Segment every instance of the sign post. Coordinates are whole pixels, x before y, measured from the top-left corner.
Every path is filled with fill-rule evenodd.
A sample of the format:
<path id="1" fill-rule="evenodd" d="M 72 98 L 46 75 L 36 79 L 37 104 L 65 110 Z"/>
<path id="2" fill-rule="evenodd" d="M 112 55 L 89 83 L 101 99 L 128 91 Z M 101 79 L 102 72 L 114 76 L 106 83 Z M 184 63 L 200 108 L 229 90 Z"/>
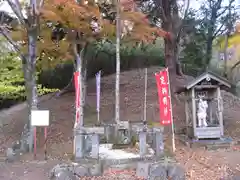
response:
<path id="1" fill-rule="evenodd" d="M 34 128 L 34 158 L 36 158 L 37 148 L 37 127 L 44 127 L 44 148 L 45 160 L 47 157 L 47 145 L 46 147 L 47 139 L 47 128 L 49 125 L 49 110 L 32 110 L 31 113 L 31 126 L 35 127 Z"/>
<path id="2" fill-rule="evenodd" d="M 44 159 L 47 160 L 47 127 L 44 127 Z"/>
<path id="3" fill-rule="evenodd" d="M 172 144 L 173 152 L 175 152 L 175 137 L 174 128 L 172 111 L 171 94 L 170 88 L 169 73 L 168 68 L 166 68 L 164 69 L 158 73 L 155 74 L 158 91 L 160 115 L 160 123 L 164 126 L 172 124 Z"/>

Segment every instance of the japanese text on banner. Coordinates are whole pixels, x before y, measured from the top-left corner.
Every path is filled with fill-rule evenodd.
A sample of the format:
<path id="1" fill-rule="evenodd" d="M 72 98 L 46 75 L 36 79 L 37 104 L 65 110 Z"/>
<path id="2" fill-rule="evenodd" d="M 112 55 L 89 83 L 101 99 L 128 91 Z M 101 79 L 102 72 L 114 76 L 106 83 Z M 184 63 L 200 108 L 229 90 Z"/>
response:
<path id="1" fill-rule="evenodd" d="M 168 71 L 169 70 L 165 69 L 156 74 L 156 78 L 158 90 L 159 101 L 160 115 L 160 123 L 164 125 L 167 125 L 172 123 L 171 107 L 171 103 L 169 89 L 168 75 Z"/>

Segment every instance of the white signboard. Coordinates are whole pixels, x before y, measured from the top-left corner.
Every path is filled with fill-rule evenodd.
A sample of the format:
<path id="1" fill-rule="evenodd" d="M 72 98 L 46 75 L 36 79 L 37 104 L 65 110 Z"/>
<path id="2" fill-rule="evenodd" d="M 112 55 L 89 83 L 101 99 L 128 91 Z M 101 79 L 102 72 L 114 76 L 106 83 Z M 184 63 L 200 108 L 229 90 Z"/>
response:
<path id="1" fill-rule="evenodd" d="M 32 110 L 31 113 L 31 125 L 34 126 L 49 126 L 49 110 Z"/>

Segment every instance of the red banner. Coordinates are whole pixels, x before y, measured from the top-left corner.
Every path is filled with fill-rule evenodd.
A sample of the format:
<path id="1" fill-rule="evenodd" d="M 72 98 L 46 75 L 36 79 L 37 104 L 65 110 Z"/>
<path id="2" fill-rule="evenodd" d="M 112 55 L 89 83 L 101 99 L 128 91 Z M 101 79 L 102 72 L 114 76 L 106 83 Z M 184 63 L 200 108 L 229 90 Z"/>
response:
<path id="1" fill-rule="evenodd" d="M 79 77 L 79 73 L 78 71 L 74 73 L 75 90 L 75 98 L 76 96 L 75 103 L 76 112 L 75 117 L 75 124 L 76 124 L 78 123 L 80 114 L 79 115 L 80 103 L 80 88 Z"/>
<path id="2" fill-rule="evenodd" d="M 172 123 L 172 109 L 170 92 L 169 79 L 169 75 L 168 70 L 167 68 L 155 74 L 158 91 L 159 102 L 160 116 L 160 123 L 163 125 L 168 125 Z"/>

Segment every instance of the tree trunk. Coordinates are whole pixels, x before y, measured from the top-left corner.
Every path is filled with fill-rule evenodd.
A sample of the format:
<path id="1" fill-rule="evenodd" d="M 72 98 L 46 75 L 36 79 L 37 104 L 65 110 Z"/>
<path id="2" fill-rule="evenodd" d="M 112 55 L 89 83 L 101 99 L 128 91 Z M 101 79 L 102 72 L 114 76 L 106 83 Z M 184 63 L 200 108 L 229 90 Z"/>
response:
<path id="1" fill-rule="evenodd" d="M 83 101 L 82 104 L 84 110 L 86 106 L 86 102 L 87 90 L 87 63 L 85 63 L 85 64 L 82 71 L 83 72 L 82 79 L 82 94 L 83 98 L 82 101 Z M 84 61 L 86 61 L 85 59 Z"/>
<path id="2" fill-rule="evenodd" d="M 228 74 L 227 70 L 228 71 L 227 67 L 228 55 L 227 51 L 228 49 L 228 44 L 229 38 L 232 28 L 233 25 L 232 24 L 230 18 L 231 20 L 231 10 L 230 8 L 231 4 L 229 4 L 229 9 L 228 7 L 229 12 L 228 13 L 229 17 L 227 27 L 227 32 L 225 36 L 224 52 L 224 77 L 226 77 L 227 79 Z"/>
<path id="3" fill-rule="evenodd" d="M 177 41 L 176 40 L 166 39 L 164 40 L 165 48 L 164 50 L 165 54 L 165 66 L 168 67 L 170 72 L 176 75 L 181 76 L 183 75 L 181 63 L 179 60 L 179 45 Z"/>
<path id="4" fill-rule="evenodd" d="M 174 92 L 175 90 L 174 83 L 176 76 L 176 64 L 174 58 L 174 48 L 172 47 L 172 43 L 169 39 L 165 39 L 165 66 L 168 67 L 169 71 L 169 78 L 171 85 L 171 91 Z"/>
<path id="5" fill-rule="evenodd" d="M 80 57 L 83 62 L 82 65 L 82 89 L 83 93 L 82 95 L 84 99 L 83 100 L 83 107 L 85 107 L 86 96 L 87 86 L 87 72 L 88 60 L 84 57 L 86 57 L 87 46 L 86 46 L 84 51 L 82 55 L 82 57 Z M 65 94 L 70 92 L 74 92 L 75 90 L 74 79 L 74 75 L 73 75 L 70 81 L 67 86 L 63 88 L 60 92 L 58 92 L 56 96 L 59 97 Z M 77 62 L 76 58 L 75 56 L 74 66 L 74 70 L 73 74 L 76 71 L 78 71 L 78 64 L 81 62 Z"/>
<path id="6" fill-rule="evenodd" d="M 209 32 L 209 35 L 207 36 L 209 36 L 207 40 L 206 54 L 205 58 L 205 62 L 203 62 L 203 63 L 205 70 L 206 70 L 208 66 L 212 56 L 212 35 L 211 34 L 213 33 Z"/>
<path id="7" fill-rule="evenodd" d="M 84 121 L 84 115 L 83 100 L 84 99 L 83 94 L 83 74 L 82 69 L 83 71 L 82 67 L 83 63 L 82 59 L 83 49 L 77 48 L 77 53 L 75 57 L 76 59 L 77 67 L 76 67 L 78 72 L 79 70 L 79 79 L 80 93 L 79 91 L 80 97 L 80 106 L 79 115 L 80 113 L 79 121 L 79 125 L 81 128 L 84 124 L 83 119 Z"/>
<path id="8" fill-rule="evenodd" d="M 227 78 L 228 73 L 227 72 L 227 63 L 228 57 L 227 53 L 228 43 L 229 34 L 227 34 L 225 35 L 224 50 L 224 69 L 223 76 Z"/>
<path id="9" fill-rule="evenodd" d="M 164 15 L 163 20 L 162 27 L 165 31 L 170 33 L 172 37 L 164 39 L 165 47 L 165 51 L 164 49 L 165 55 L 165 66 L 169 68 L 169 72 L 173 75 L 170 75 L 174 78 L 175 75 L 182 75 L 182 69 L 181 64 L 178 58 L 179 54 L 179 45 L 180 35 L 178 38 L 178 33 L 180 33 L 181 27 L 181 23 L 178 21 L 181 21 L 178 14 L 177 2 L 173 0 L 172 5 L 170 1 L 162 1 L 162 7 Z"/>
<path id="10" fill-rule="evenodd" d="M 181 63 L 179 60 L 176 62 L 176 75 L 181 76 L 183 75 Z"/>
<path id="11" fill-rule="evenodd" d="M 73 132 L 77 131 L 78 132 L 83 133 L 82 128 L 84 124 L 83 120 L 84 120 L 83 102 L 82 89 L 83 91 L 82 84 L 82 54 L 83 50 L 80 47 L 80 46 L 75 43 L 71 46 L 73 47 L 73 51 L 75 58 L 76 65 L 76 69 L 79 73 L 79 80 L 78 78 L 80 88 L 79 89 L 80 104 L 79 111 L 79 119 L 74 119 L 78 121 L 75 121 L 74 126 Z M 78 158 L 82 158 L 83 156 L 84 140 L 83 136 L 80 136 L 81 138 L 80 142 L 79 140 L 78 151 L 80 152 L 78 152 L 80 157 Z M 76 157 L 76 134 L 74 134 L 74 138 L 73 142 L 74 146 L 74 154 Z"/>
<path id="12" fill-rule="evenodd" d="M 176 64 L 174 51 L 175 47 L 174 49 L 173 44 L 171 40 L 169 39 L 165 39 L 164 41 L 165 47 L 164 51 L 165 55 L 165 66 L 168 67 L 169 71 L 170 72 L 176 74 Z"/>
<path id="13" fill-rule="evenodd" d="M 208 27 L 207 32 L 207 37 L 206 52 L 205 59 L 203 58 L 205 62 L 201 63 L 204 65 L 205 65 L 205 70 L 207 69 L 210 61 L 212 57 L 212 47 L 214 32 L 214 26 L 216 22 L 217 16 L 217 10 L 220 8 L 218 7 L 221 3 L 221 1 L 219 1 L 219 2 L 216 6 L 216 7 L 212 9 L 211 16 Z"/>
<path id="14" fill-rule="evenodd" d="M 175 45 L 174 53 L 174 57 L 173 57 L 176 64 L 176 75 L 181 76 L 183 75 L 181 63 L 179 59 L 179 51 L 180 53 L 179 45 L 180 47 L 179 42 L 176 42 Z"/>
<path id="15" fill-rule="evenodd" d="M 85 109 L 86 105 L 87 89 L 87 80 L 88 70 L 87 72 L 88 68 L 88 59 L 86 55 L 88 51 L 89 45 L 89 43 L 86 43 L 82 53 L 82 57 L 81 58 L 83 62 L 82 65 L 82 74 L 83 72 L 82 79 L 82 89 L 83 87 L 82 91 L 83 95 L 82 93 L 83 98 L 82 101 L 83 99 L 82 106 L 83 104 L 83 109 Z"/>
<path id="16" fill-rule="evenodd" d="M 29 140 L 28 138 L 29 149 L 30 153 L 33 149 L 33 129 L 34 129 L 31 125 L 31 112 L 32 110 L 36 110 L 38 109 L 37 104 L 38 102 L 37 89 L 35 76 L 36 76 L 35 72 L 36 64 L 36 53 L 37 33 L 37 29 L 33 29 L 28 32 L 28 52 L 29 52 L 28 56 L 28 60 L 24 70 L 25 74 L 25 76 L 24 74 L 26 84 L 25 85 L 26 87 L 28 107 L 29 113 L 28 111 L 29 118 L 29 122 L 27 128 L 28 126 L 29 132 Z"/>

